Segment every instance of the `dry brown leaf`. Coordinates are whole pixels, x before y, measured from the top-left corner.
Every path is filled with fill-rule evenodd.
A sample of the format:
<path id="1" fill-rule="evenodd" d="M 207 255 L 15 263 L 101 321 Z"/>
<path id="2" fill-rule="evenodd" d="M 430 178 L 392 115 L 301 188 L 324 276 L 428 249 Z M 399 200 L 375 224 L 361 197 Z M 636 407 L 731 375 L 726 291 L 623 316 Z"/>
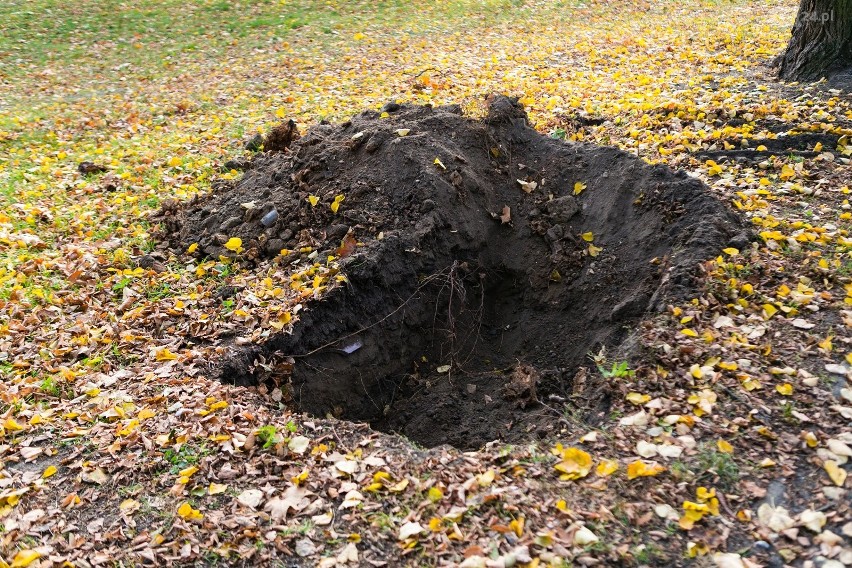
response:
<path id="1" fill-rule="evenodd" d="M 298 512 L 307 507 L 308 503 L 307 496 L 310 494 L 306 488 L 298 486 L 291 486 L 279 497 L 275 497 L 267 501 L 264 509 L 270 513 L 270 517 L 273 522 L 279 523 L 285 520 L 288 513 L 291 509 Z"/>
<path id="2" fill-rule="evenodd" d="M 237 501 L 241 504 L 250 508 L 255 509 L 259 506 L 263 498 L 263 492 L 256 489 L 248 489 L 241 492 L 237 497 Z"/>
<path id="3" fill-rule="evenodd" d="M 500 218 L 502 224 L 507 224 L 511 222 L 511 211 L 509 206 L 504 206 L 501 213 Z"/>

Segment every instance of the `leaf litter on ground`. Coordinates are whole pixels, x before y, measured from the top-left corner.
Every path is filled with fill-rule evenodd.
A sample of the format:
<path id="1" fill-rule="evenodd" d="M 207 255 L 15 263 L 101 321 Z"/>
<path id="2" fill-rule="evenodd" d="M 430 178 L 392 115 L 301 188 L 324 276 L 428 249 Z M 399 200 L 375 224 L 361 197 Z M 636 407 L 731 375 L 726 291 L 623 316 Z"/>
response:
<path id="1" fill-rule="evenodd" d="M 543 5 L 507 9 L 500 1 L 474 8 L 465 19 L 436 5 L 420 14 L 404 8 L 351 34 L 365 6 L 337 4 L 326 31 L 294 18 L 285 38 L 271 33 L 219 45 L 215 61 L 187 48 L 167 57 L 142 33 L 112 54 L 84 31 L 82 59 L 32 58 L 36 43 L 18 42 L 3 54 L 10 92 L 0 109 L 0 429 L 0 555 L 10 566 L 95 565 L 111 561 L 187 564 L 240 558 L 261 566 L 295 554 L 325 565 L 418 565 L 424 559 L 468 565 L 633 563 L 667 565 L 706 554 L 718 567 L 766 564 L 774 553 L 787 563 L 852 563 L 848 472 L 852 399 L 849 389 L 852 313 L 850 210 L 852 111 L 847 96 L 824 86 L 777 85 L 762 63 L 783 47 L 795 12 L 794 2 L 715 4 L 687 1 L 663 7 L 640 3 L 615 7 L 601 1 L 571 8 L 572 18 Z M 287 286 L 292 271 L 278 265 L 249 270 L 225 258 L 200 262 L 156 250 L 146 216 L 167 198 L 188 199 L 239 173 L 223 164 L 242 155 L 242 141 L 289 116 L 304 124 L 342 118 L 393 99 L 436 104 L 461 102 L 473 111 L 490 91 L 519 94 L 539 130 L 571 141 L 610 144 L 699 177 L 754 224 L 758 242 L 724 250 L 702 267 L 707 282 L 703 295 L 648 320 L 642 334 L 650 359 L 634 362 L 635 374 L 609 377 L 617 399 L 594 433 L 568 421 L 553 443 L 465 452 L 440 447 L 425 451 L 361 425 L 290 414 L 275 388 L 242 389 L 211 382 L 204 373 L 224 341 L 255 342 L 292 324 L 304 299 Z M 24 4 L 12 1 L 8 23 L 10 33 Z M 594 191 L 594 180 L 575 181 L 572 192 Z M 756 156 L 737 161 L 733 151 L 752 148 Z M 346 204 L 342 196 L 321 205 L 335 211 Z M 237 253 L 243 242 L 229 237 L 224 246 Z M 522 191 L 547 189 L 519 179 Z M 430 34 L 415 31 L 428 20 Z"/>

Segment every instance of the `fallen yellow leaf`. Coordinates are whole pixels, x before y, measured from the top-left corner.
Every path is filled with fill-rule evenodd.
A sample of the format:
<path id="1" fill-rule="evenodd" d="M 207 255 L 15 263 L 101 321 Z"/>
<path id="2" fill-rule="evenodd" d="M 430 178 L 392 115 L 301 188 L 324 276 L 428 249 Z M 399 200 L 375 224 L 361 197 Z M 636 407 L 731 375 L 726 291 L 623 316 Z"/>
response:
<path id="1" fill-rule="evenodd" d="M 439 501 L 443 498 L 443 494 L 442 490 L 434 486 L 429 489 L 427 493 L 427 497 L 431 502 L 435 503 Z"/>
<path id="2" fill-rule="evenodd" d="M 136 500 L 128 498 L 121 502 L 119 506 L 119 510 L 127 514 L 131 514 L 138 510 L 141 506 L 140 502 Z"/>
<path id="3" fill-rule="evenodd" d="M 146 407 L 140 410 L 137 416 L 138 420 L 144 420 L 149 418 L 153 418 L 157 414 L 151 409 Z"/>
<path id="4" fill-rule="evenodd" d="M 345 198 L 343 194 L 339 194 L 337 195 L 336 195 L 333 201 L 330 205 L 330 208 L 332 212 L 336 214 L 337 213 L 341 203 Z"/>
<path id="5" fill-rule="evenodd" d="M 156 352 L 155 357 L 156 361 L 167 361 L 177 359 L 178 355 L 172 352 L 168 348 L 164 348 Z"/>
<path id="6" fill-rule="evenodd" d="M 687 556 L 691 558 L 695 558 L 696 556 L 705 555 L 709 553 L 709 549 L 708 545 L 703 542 L 693 542 L 691 541 L 687 543 Z"/>
<path id="7" fill-rule="evenodd" d="M 723 167 L 712 160 L 707 160 L 705 165 L 709 166 L 708 167 L 708 175 L 712 176 L 719 175 L 723 171 Z"/>
<path id="8" fill-rule="evenodd" d="M 843 486 L 847 477 L 847 473 L 844 469 L 840 468 L 836 461 L 832 460 L 826 460 L 823 465 L 823 466 L 833 483 L 839 487 Z"/>
<path id="9" fill-rule="evenodd" d="M 494 481 L 496 473 L 493 469 L 490 469 L 485 472 L 481 474 L 476 476 L 477 482 L 480 486 L 485 487 L 489 485 Z"/>
<path id="10" fill-rule="evenodd" d="M 192 508 L 189 502 L 185 502 L 178 507 L 177 514 L 182 518 L 188 520 L 200 520 L 203 518 L 203 514 L 199 510 Z"/>
<path id="11" fill-rule="evenodd" d="M 13 568 L 24 568 L 28 566 L 43 555 L 39 552 L 34 550 L 19 550 L 12 560 L 10 567 Z"/>
<path id="12" fill-rule="evenodd" d="M 636 392 L 629 392 L 626 396 L 626 400 L 632 404 L 636 405 L 640 405 L 647 402 L 652 399 L 649 395 Z"/>
<path id="13" fill-rule="evenodd" d="M 560 479 L 567 480 L 572 480 L 581 478 L 587 476 L 591 469 L 592 461 L 590 454 L 578 448 L 571 447 L 561 450 L 561 461 L 553 467 L 561 473 Z"/>
<path id="14" fill-rule="evenodd" d="M 607 477 L 617 471 L 619 466 L 618 462 L 614 460 L 604 459 L 596 466 L 596 474 L 601 477 Z"/>
<path id="15" fill-rule="evenodd" d="M 641 460 L 636 460 L 628 465 L 627 470 L 627 477 L 632 480 L 638 477 L 655 476 L 665 471 L 665 467 L 655 462 L 649 462 L 647 463 Z"/>
<path id="16" fill-rule="evenodd" d="M 195 474 L 198 470 L 199 468 L 196 466 L 189 466 L 179 472 L 179 477 L 183 477 L 188 478 Z"/>
<path id="17" fill-rule="evenodd" d="M 19 424 L 13 417 L 8 417 L 3 424 L 3 428 L 7 431 L 13 432 L 20 431 L 25 428 Z"/>
<path id="18" fill-rule="evenodd" d="M 292 477 L 291 480 L 297 486 L 306 481 L 309 475 L 309 470 L 305 469 L 297 475 Z"/>
<path id="19" fill-rule="evenodd" d="M 813 448 L 819 445 L 819 441 L 814 432 L 808 431 L 803 435 L 803 439 L 804 439 L 808 447 Z"/>
<path id="20" fill-rule="evenodd" d="M 238 237 L 231 237 L 224 245 L 225 248 L 234 252 L 238 252 L 242 245 L 242 240 Z"/>

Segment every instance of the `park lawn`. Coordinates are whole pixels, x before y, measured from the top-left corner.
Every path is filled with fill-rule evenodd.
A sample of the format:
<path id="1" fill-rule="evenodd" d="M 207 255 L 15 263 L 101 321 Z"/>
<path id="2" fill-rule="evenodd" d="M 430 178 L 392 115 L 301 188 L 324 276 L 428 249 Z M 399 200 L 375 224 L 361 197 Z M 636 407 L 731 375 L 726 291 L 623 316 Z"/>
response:
<path id="1" fill-rule="evenodd" d="M 528 560 L 531 565 L 720 563 L 775 554 L 794 565 L 822 555 L 849 558 L 832 535 L 850 534 L 846 451 L 852 443 L 850 391 L 841 383 L 852 362 L 849 165 L 852 110 L 847 93 L 774 82 L 765 64 L 784 47 L 797 8 L 793 1 L 546 2 L 73 2 L 8 0 L 0 8 L 0 524 L 0 556 L 10 565 L 186 564 L 307 565 L 434 565 L 445 563 Z M 627 363 L 638 373 L 611 373 L 612 409 L 594 428 L 570 413 L 560 416 L 560 439 L 464 453 L 445 447 L 427 450 L 360 425 L 290 413 L 271 388 L 243 389 L 208 380 L 209 366 L 229 342 L 259 341 L 278 331 L 297 300 L 285 285 L 290 273 L 273 265 L 250 269 L 228 260 L 196 261 L 178 251 L 167 256 L 162 273 L 137 266 L 139 257 L 156 249 L 156 226 L 147 218 L 167 199 L 187 199 L 239 174 L 221 171 L 224 161 L 245 155 L 244 140 L 289 117 L 306 129 L 324 119 L 336 121 L 392 100 L 439 104 L 457 103 L 476 116 L 492 91 L 520 97 L 537 129 L 563 139 L 619 146 L 648 160 L 685 169 L 704 180 L 719 197 L 751 219 L 759 236 L 753 250 L 725 250 L 705 266 L 706 294 L 650 318 L 642 333 L 648 357 Z M 751 163 L 703 159 L 695 154 L 767 134 L 802 131 L 829 135 L 832 143 Z M 214 294 L 225 284 L 244 290 L 235 301 L 221 302 Z M 82 161 L 105 166 L 107 173 L 81 175 Z M 680 447 L 678 457 L 660 457 L 659 445 Z"/>

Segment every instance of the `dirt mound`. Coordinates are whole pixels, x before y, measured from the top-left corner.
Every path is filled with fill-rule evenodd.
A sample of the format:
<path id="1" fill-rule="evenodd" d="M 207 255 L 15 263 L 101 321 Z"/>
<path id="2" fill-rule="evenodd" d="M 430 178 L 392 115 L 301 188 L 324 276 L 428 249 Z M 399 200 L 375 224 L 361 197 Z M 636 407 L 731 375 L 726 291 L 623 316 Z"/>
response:
<path id="1" fill-rule="evenodd" d="M 307 306 L 291 333 L 281 333 L 265 343 L 237 351 L 220 365 L 221 379 L 246 385 L 260 379 L 258 361 L 287 360 L 294 404 L 308 412 L 368 421 L 382 429 L 398 431 L 426 445 L 446 443 L 469 448 L 497 438 L 510 440 L 547 433 L 558 426 L 562 405 L 572 395 L 590 409 L 604 410 L 606 397 L 581 380 L 591 350 L 621 342 L 643 313 L 695 293 L 697 265 L 729 245 L 745 247 L 749 238 L 738 217 L 710 195 L 701 182 L 658 165 L 653 167 L 619 149 L 566 143 L 544 136 L 527 126 L 527 116 L 514 100 L 498 96 L 491 99 L 485 120 L 466 119 L 458 107 L 387 106 L 384 113 L 367 111 L 342 124 L 314 126 L 285 153 L 259 155 L 241 180 L 185 208 L 166 207 L 162 214 L 169 241 L 181 250 L 198 241 L 200 255 L 234 255 L 224 245 L 230 237 L 241 237 L 245 260 L 275 257 L 284 262 L 298 261 L 301 253 L 278 254 L 310 247 L 324 258 L 353 236 L 363 243 L 339 263 L 349 282 Z"/>

